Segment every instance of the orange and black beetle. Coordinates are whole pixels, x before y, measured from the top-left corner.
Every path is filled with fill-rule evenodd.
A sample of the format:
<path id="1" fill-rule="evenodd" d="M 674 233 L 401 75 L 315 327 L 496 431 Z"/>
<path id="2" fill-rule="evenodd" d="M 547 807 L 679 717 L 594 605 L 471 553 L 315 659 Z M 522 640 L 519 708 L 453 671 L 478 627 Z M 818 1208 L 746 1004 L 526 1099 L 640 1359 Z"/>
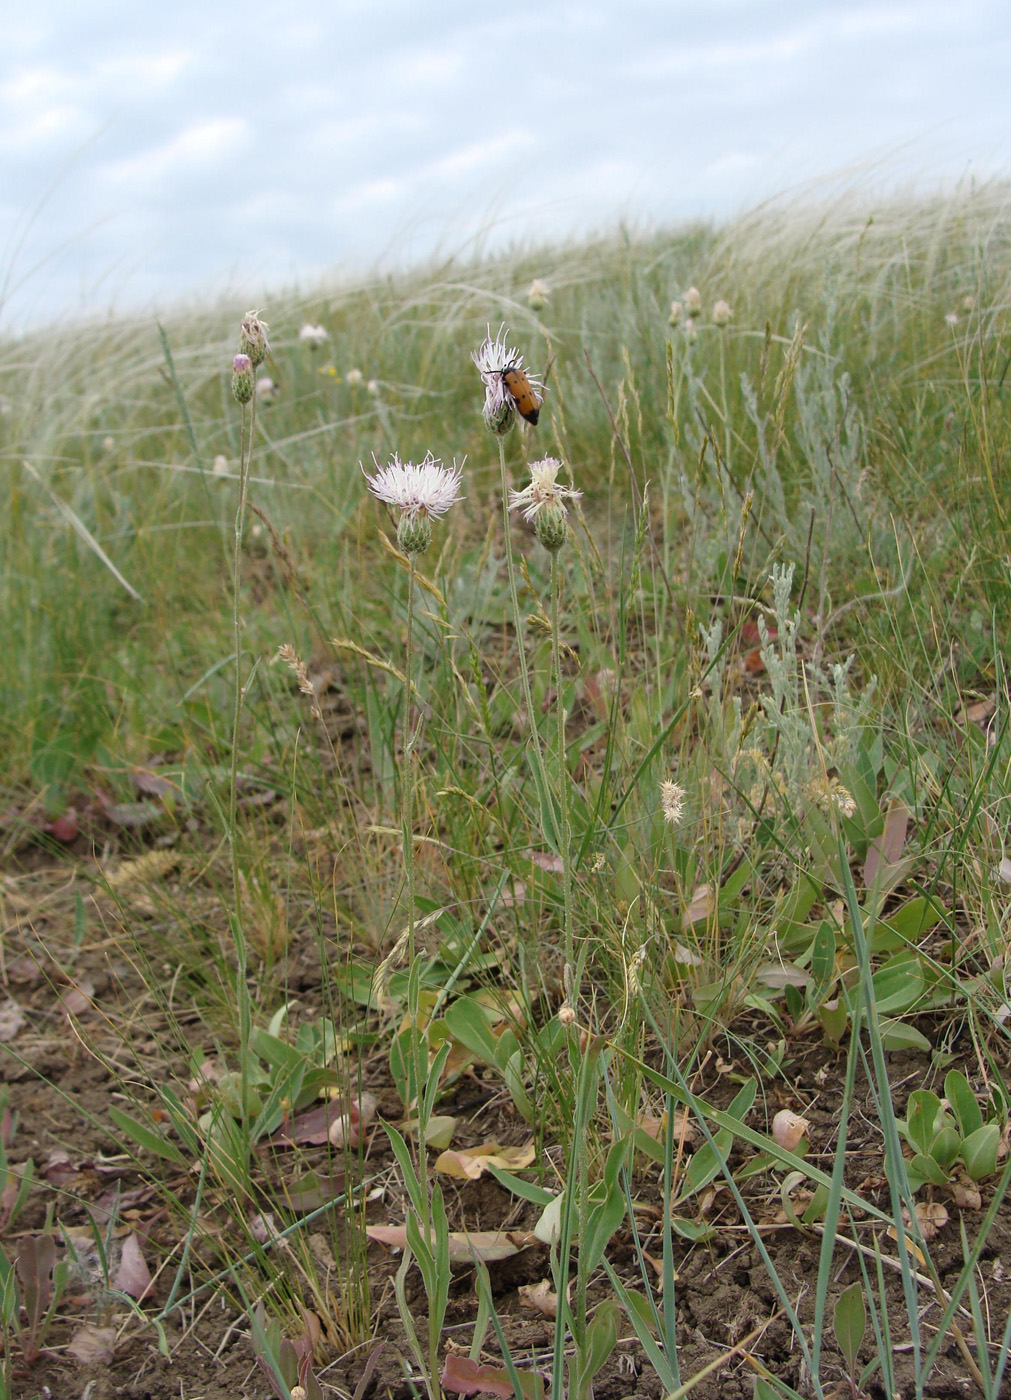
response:
<path id="1" fill-rule="evenodd" d="M 501 370 L 503 385 L 521 416 L 532 425 L 537 425 L 541 400 L 537 396 L 526 373 L 515 365 L 510 365 Z"/>

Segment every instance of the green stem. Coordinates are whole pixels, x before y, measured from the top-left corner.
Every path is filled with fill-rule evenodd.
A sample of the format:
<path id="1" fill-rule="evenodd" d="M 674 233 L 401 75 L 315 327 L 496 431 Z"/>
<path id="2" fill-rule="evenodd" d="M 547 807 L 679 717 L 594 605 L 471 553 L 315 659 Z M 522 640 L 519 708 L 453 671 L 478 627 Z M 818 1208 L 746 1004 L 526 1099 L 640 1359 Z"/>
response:
<path id="1" fill-rule="evenodd" d="M 523 692 L 534 759 L 541 783 L 544 784 L 544 770 L 527 666 L 516 582 L 515 564 L 512 548 L 504 438 L 497 436 L 499 453 L 505 551 L 511 603 Z"/>
<path id="2" fill-rule="evenodd" d="M 248 952 L 241 912 L 241 890 L 237 830 L 237 804 L 239 733 L 245 690 L 242 680 L 241 556 L 255 417 L 255 395 L 249 405 L 242 407 L 239 496 L 234 521 L 232 572 L 232 609 L 234 660 L 233 716 L 229 792 L 228 830 L 233 890 L 233 906 L 231 922 L 236 954 L 236 966 L 240 1085 L 240 1116 L 245 1138 L 248 1127 L 247 1094 L 248 1066 L 248 1049 L 251 1027 L 251 1013 L 247 978 Z"/>
<path id="3" fill-rule="evenodd" d="M 558 796 L 560 819 L 560 855 L 562 863 L 563 891 L 563 944 L 565 961 L 570 967 L 575 966 L 571 858 L 571 825 L 569 811 L 569 779 L 566 756 L 566 730 L 559 614 L 561 585 L 559 563 L 559 551 L 553 550 L 551 554 L 551 605 L 552 655 L 556 696 L 556 721 L 558 768 Z M 574 985 L 572 992 L 574 1002 L 578 1004 L 578 985 Z"/>
<path id="4" fill-rule="evenodd" d="M 433 1238 L 426 1150 L 427 1119 L 425 1085 L 427 1066 L 427 1039 L 420 1028 L 420 978 L 418 974 L 416 939 L 416 878 L 414 852 L 414 813 L 416 749 L 421 723 L 412 731 L 411 704 L 414 691 L 413 676 L 414 655 L 413 636 L 417 553 L 410 552 L 409 559 L 406 644 L 405 649 L 405 684 L 403 730 L 404 769 L 402 785 L 402 823 L 407 899 L 408 939 L 407 944 L 409 973 L 408 1002 L 410 1049 L 414 1072 L 418 1134 L 417 1152 L 418 1174 L 422 1190 L 423 1212 L 423 1234 L 426 1239 Z"/>

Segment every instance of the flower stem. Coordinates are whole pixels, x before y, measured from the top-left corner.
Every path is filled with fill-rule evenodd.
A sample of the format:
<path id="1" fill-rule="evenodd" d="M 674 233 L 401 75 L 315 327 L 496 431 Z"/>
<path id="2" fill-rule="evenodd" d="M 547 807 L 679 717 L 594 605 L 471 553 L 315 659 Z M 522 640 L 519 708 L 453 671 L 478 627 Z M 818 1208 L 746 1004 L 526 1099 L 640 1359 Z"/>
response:
<path id="1" fill-rule="evenodd" d="M 251 1014 L 248 981 L 248 951 L 241 911 L 242 894 L 237 831 L 237 807 L 239 732 L 245 691 L 242 678 L 241 556 L 255 416 L 255 398 L 242 408 L 239 494 L 234 521 L 232 573 L 232 609 L 234 660 L 234 683 L 228 818 L 228 832 L 233 890 L 233 906 L 231 920 L 236 960 L 236 999 L 238 1015 L 238 1052 L 240 1076 L 240 1118 L 245 1139 L 248 1123 L 247 1087 L 248 1075 L 248 1049 L 251 1027 Z"/>
<path id="2" fill-rule="evenodd" d="M 521 679 L 535 766 L 542 785 L 544 780 L 544 770 L 527 666 L 517 588 L 515 565 L 512 546 L 508 496 L 509 496 L 504 442 L 501 436 L 497 438 L 499 452 L 501 491 L 503 506 L 503 523 L 506 563 Z"/>
<path id="3" fill-rule="evenodd" d="M 556 725 L 558 765 L 558 798 L 560 821 L 559 840 L 563 882 L 563 942 L 565 963 L 571 967 L 575 965 L 574 948 L 571 855 L 571 827 L 569 811 L 569 779 L 566 756 L 566 730 L 559 613 L 561 586 L 559 563 L 559 550 L 551 551 L 551 605 L 552 654 L 556 699 Z M 578 998 L 578 987 L 573 993 Z"/>

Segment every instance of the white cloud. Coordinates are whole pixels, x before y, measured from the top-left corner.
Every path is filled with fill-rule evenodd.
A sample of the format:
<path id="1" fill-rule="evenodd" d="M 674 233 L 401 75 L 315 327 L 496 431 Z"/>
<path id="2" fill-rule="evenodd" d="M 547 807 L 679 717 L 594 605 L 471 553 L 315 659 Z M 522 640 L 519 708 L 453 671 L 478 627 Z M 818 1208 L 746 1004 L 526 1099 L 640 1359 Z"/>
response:
<path id="1" fill-rule="evenodd" d="M 215 167 L 249 139 L 249 125 L 243 118 L 231 117 L 211 120 L 189 126 L 159 146 L 153 147 L 140 154 L 100 166 L 98 176 L 111 184 L 154 184 L 181 177 L 191 172 Z"/>

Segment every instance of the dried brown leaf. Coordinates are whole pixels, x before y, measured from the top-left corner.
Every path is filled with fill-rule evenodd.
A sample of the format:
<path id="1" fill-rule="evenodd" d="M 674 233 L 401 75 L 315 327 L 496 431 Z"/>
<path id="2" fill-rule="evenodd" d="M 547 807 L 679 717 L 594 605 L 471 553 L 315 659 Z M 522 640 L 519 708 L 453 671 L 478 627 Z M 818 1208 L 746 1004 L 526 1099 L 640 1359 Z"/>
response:
<path id="1" fill-rule="evenodd" d="M 97 1365 L 110 1366 L 114 1357 L 116 1334 L 116 1329 L 112 1327 L 98 1327 L 88 1323 L 76 1330 L 67 1346 L 67 1352 L 83 1365 Z"/>

